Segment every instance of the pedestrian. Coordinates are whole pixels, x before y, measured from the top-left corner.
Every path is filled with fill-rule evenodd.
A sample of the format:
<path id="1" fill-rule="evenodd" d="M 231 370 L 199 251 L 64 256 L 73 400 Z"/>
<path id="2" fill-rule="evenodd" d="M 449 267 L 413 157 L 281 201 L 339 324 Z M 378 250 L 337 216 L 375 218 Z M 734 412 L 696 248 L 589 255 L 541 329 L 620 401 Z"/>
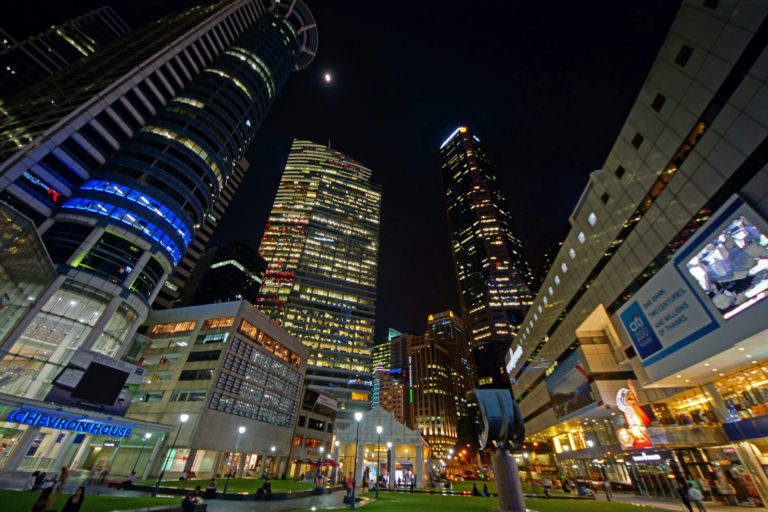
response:
<path id="1" fill-rule="evenodd" d="M 199 501 L 197 496 L 201 486 L 197 486 L 196 488 L 188 493 L 182 501 L 182 512 L 195 512 L 196 505 Z"/>
<path id="2" fill-rule="evenodd" d="M 62 512 L 79 512 L 83 502 L 84 501 L 85 487 L 81 486 L 75 490 L 75 493 L 69 497 L 61 511 Z"/>
<path id="3" fill-rule="evenodd" d="M 61 469 L 59 477 L 59 481 L 57 491 L 63 493 L 67 485 L 69 479 L 69 475 L 68 468 L 64 466 Z"/>
<path id="4" fill-rule="evenodd" d="M 611 483 L 607 478 L 604 482 L 604 490 L 606 495 L 606 499 L 607 501 L 611 501 Z"/>
<path id="5" fill-rule="evenodd" d="M 265 478 L 265 480 L 262 486 L 262 491 L 265 499 L 267 500 L 271 500 L 271 483 L 269 478 Z"/>
<path id="6" fill-rule="evenodd" d="M 37 472 L 37 475 L 34 481 L 33 485 L 32 490 L 40 490 L 44 487 L 43 486 L 46 481 L 46 473 L 44 472 Z"/>
<path id="7" fill-rule="evenodd" d="M 346 481 L 346 489 L 347 493 L 346 494 L 348 497 L 351 496 L 353 490 L 354 484 L 354 480 L 351 473 L 350 472 Z"/>
<path id="8" fill-rule="evenodd" d="M 32 512 L 43 512 L 52 508 L 55 502 L 55 497 L 53 494 L 53 487 L 49 487 L 44 489 L 39 497 L 33 506 Z"/>
<path id="9" fill-rule="evenodd" d="M 212 476 L 205 492 L 204 497 L 206 499 L 216 499 L 217 484 L 214 476 L 213 478 Z"/>
<path id="10" fill-rule="evenodd" d="M 699 490 L 694 487 L 690 484 L 689 485 L 688 492 L 688 496 L 691 502 L 695 504 L 699 512 L 707 512 L 702 500 L 703 500 L 703 496 Z"/>
<path id="11" fill-rule="evenodd" d="M 35 485 L 35 482 L 40 472 L 39 471 L 35 471 L 28 477 L 23 486 L 23 490 L 28 491 L 33 489 Z"/>
<path id="12" fill-rule="evenodd" d="M 544 489 L 545 495 L 547 499 L 551 499 L 551 491 L 552 483 L 550 479 L 545 477 L 544 482 Z"/>
<path id="13" fill-rule="evenodd" d="M 477 487 L 477 483 L 473 483 L 472 494 L 472 496 L 480 496 L 480 493 Z"/>
<path id="14" fill-rule="evenodd" d="M 682 500 L 683 504 L 688 511 L 689 512 L 693 512 L 690 499 L 686 488 L 681 485 L 677 487 L 677 493 L 681 500 Z"/>
<path id="15" fill-rule="evenodd" d="M 489 490 L 487 484 L 484 484 L 482 494 L 483 492 L 483 496 L 488 497 L 490 496 Z"/>

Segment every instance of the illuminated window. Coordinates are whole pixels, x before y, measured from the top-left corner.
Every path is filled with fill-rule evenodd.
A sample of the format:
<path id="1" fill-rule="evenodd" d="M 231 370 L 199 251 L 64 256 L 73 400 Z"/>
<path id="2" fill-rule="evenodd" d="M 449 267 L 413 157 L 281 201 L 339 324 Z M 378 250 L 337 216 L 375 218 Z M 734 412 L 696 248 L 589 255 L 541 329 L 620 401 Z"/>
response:
<path id="1" fill-rule="evenodd" d="M 581 244 L 583 244 L 585 241 L 585 236 L 583 232 L 580 232 L 578 235 L 578 239 Z"/>
<path id="2" fill-rule="evenodd" d="M 158 324 L 154 326 L 150 332 L 153 334 L 168 334 L 192 331 L 196 325 L 196 321 L 187 321 L 185 322 L 178 322 L 162 324 Z"/>
<path id="3" fill-rule="evenodd" d="M 597 221 L 597 217 L 595 213 L 593 212 L 591 212 L 588 218 L 588 221 L 591 226 L 595 226 L 595 225 Z"/>
<path id="4" fill-rule="evenodd" d="M 211 329 L 224 328 L 232 326 L 234 321 L 234 317 L 227 317 L 221 318 L 209 319 L 205 320 L 201 328 L 202 329 Z"/>
<path id="5" fill-rule="evenodd" d="M 322 440 L 311 438 L 306 438 L 305 443 L 304 442 L 305 447 L 313 448 L 317 448 L 321 446 L 323 444 Z"/>
<path id="6" fill-rule="evenodd" d="M 568 269 L 567 264 L 563 262 L 561 265 L 561 270 L 562 268 L 563 273 L 566 273 Z"/>
<path id="7" fill-rule="evenodd" d="M 576 255 L 576 253 L 574 249 L 570 249 L 569 252 L 569 256 L 572 258 L 570 259 L 575 259 Z"/>
<path id="8" fill-rule="evenodd" d="M 368 399 L 368 395 L 364 393 L 355 392 L 351 392 L 351 399 L 355 401 L 367 401 Z"/>
<path id="9" fill-rule="evenodd" d="M 293 441 L 293 445 L 296 446 L 301 446 L 302 444 L 303 439 L 302 436 L 295 436 Z"/>

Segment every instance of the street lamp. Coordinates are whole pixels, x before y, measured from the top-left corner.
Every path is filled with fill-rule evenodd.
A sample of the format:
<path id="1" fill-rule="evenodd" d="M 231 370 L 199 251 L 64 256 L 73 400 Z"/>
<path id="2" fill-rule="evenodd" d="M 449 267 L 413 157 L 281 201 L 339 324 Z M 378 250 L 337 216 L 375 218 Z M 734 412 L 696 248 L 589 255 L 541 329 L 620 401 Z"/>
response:
<path id="1" fill-rule="evenodd" d="M 321 468 L 322 462 L 322 455 L 324 452 L 324 447 L 320 446 L 317 466 L 316 477 L 316 483 L 319 487 L 320 483 Z"/>
<path id="2" fill-rule="evenodd" d="M 337 439 L 334 443 L 335 447 L 334 453 L 335 457 L 336 466 L 334 466 L 333 475 L 333 483 L 338 483 L 338 479 L 340 460 L 339 451 L 339 447 L 340 443 Z"/>
<path id="3" fill-rule="evenodd" d="M 396 465 L 392 459 L 391 455 L 390 451 L 392 447 L 392 442 L 387 442 L 386 444 L 388 451 L 388 474 L 389 472 L 388 479 L 389 477 L 388 483 L 390 488 L 392 488 L 393 478 L 394 478 L 394 474 L 392 470 Z"/>
<path id="4" fill-rule="evenodd" d="M 132 473 L 134 473 L 136 469 L 139 460 L 147 441 L 151 438 L 152 434 L 150 432 L 146 432 L 143 437 L 143 440 L 141 448 L 136 460 L 136 461 L 132 470 Z"/>
<path id="5" fill-rule="evenodd" d="M 376 494 L 376 498 L 379 499 L 379 490 L 380 470 L 380 442 L 381 434 L 384 428 L 380 425 L 376 427 L 376 431 L 378 435 L 377 442 L 377 462 L 376 481 L 375 488 Z"/>
<path id="6" fill-rule="evenodd" d="M 166 456 L 162 467 L 161 472 L 156 483 L 153 493 L 153 497 L 157 496 L 161 482 L 165 472 L 165 468 L 167 464 L 168 456 L 174 452 L 176 443 L 183 425 L 189 418 L 189 414 L 181 414 L 179 418 L 179 426 L 176 435 L 172 444 L 171 448 Z"/>
<path id="7" fill-rule="evenodd" d="M 235 442 L 234 449 L 230 458 L 229 470 L 227 476 L 223 493 L 226 494 L 228 486 L 228 483 L 232 474 L 232 468 L 234 461 L 235 456 L 237 452 L 241 437 L 245 433 L 246 429 L 243 425 L 238 428 L 238 434 Z"/>
<path id="8" fill-rule="evenodd" d="M 357 429 L 355 450 L 355 454 L 353 474 L 353 484 L 351 500 L 351 508 L 354 509 L 355 507 L 356 482 L 357 472 L 357 465 L 359 442 L 359 435 L 360 423 L 363 417 L 363 412 L 355 412 L 354 417 L 357 423 Z"/>

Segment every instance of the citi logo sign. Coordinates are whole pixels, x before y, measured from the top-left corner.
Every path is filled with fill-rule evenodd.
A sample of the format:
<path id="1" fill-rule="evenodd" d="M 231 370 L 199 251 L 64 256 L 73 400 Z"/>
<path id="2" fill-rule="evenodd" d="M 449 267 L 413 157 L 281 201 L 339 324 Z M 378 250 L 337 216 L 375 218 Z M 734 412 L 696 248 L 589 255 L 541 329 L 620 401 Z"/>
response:
<path id="1" fill-rule="evenodd" d="M 628 326 L 632 332 L 636 332 L 640 329 L 644 327 L 644 323 L 642 317 L 636 313 L 631 316 L 631 320 Z"/>

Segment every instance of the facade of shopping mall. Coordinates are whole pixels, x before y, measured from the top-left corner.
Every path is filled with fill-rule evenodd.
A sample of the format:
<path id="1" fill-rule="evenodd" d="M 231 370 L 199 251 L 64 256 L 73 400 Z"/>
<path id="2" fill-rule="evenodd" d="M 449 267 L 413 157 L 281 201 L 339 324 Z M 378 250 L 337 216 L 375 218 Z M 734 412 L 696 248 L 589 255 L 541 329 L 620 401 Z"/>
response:
<path id="1" fill-rule="evenodd" d="M 768 85 L 768 19 L 768 5 L 752 2 L 684 2 L 614 145 L 600 170 L 594 171 L 570 219 L 572 227 L 508 353 L 507 366 L 531 441 L 552 443 L 562 477 L 609 481 L 645 494 L 674 496 L 677 485 L 687 480 L 716 498 L 735 487 L 735 500 L 743 504 L 768 504 L 768 299 Z"/>

